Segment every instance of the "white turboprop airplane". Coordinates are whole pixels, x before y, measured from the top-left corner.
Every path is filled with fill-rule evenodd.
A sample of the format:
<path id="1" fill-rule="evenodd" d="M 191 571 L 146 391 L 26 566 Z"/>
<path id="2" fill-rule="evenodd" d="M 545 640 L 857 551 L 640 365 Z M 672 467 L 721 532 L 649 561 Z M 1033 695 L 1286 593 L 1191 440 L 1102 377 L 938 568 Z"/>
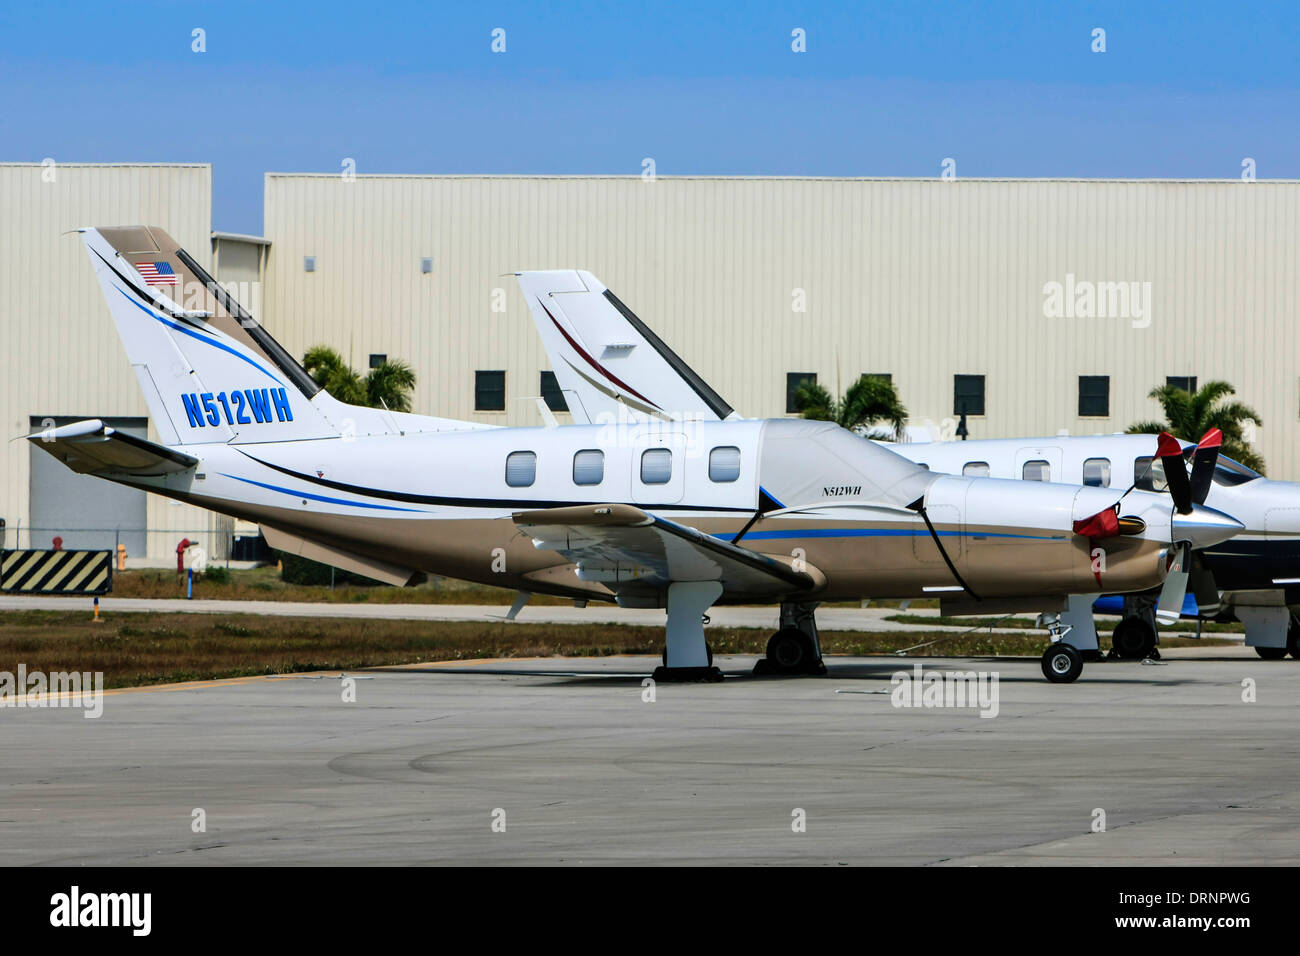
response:
<path id="1" fill-rule="evenodd" d="M 1196 457 L 1189 479 L 1184 468 L 1169 470 L 1177 487 L 1168 489 L 1161 455 L 1175 455 L 1173 439 L 1152 434 L 887 444 L 898 453 L 937 472 L 1171 493 L 1181 511 L 1203 503 L 1239 519 L 1248 530 L 1235 538 L 1180 556 L 1178 587 L 1167 585 L 1161 595 L 1130 595 L 1124 602 L 1125 615 L 1112 638 L 1113 653 L 1121 657 L 1143 657 L 1153 653 L 1157 641 L 1156 618 L 1168 624 L 1181 609 L 1188 576 L 1203 614 L 1218 613 L 1222 589 L 1224 608 L 1247 624 L 1246 640 L 1263 657 L 1300 656 L 1296 615 L 1300 615 L 1300 484 L 1267 480 L 1231 459 L 1218 459 L 1219 434 L 1212 430 L 1198 447 L 1181 442 L 1183 457 Z M 518 281 L 575 422 L 668 420 L 702 422 L 742 420 L 732 407 L 591 273 L 573 270 L 518 272 Z M 1062 608 L 1030 600 L 1021 609 L 1047 612 L 1045 622 L 1087 655 L 1099 652 L 1092 608 L 1095 594 L 1073 595 Z M 989 607 L 960 593 L 942 597 L 944 613 L 987 613 Z"/>
<path id="2" fill-rule="evenodd" d="M 621 430 L 599 425 L 507 429 L 346 405 L 330 397 L 162 228 L 116 227 L 79 230 L 161 442 L 134 438 L 92 419 L 26 437 L 73 469 L 261 524 L 271 546 L 399 585 L 432 573 L 517 589 L 636 607 L 667 607 L 663 679 L 719 679 L 705 642 L 702 614 L 718 603 L 781 603 L 783 626 L 768 647 L 771 667 L 824 672 L 811 611 L 821 601 L 968 591 L 990 603 L 1033 596 L 1147 590 L 1167 578 L 1167 555 L 1186 543 L 1202 548 L 1236 534 L 1237 521 L 1205 507 L 1174 514 L 1166 496 L 1136 491 L 1119 502 L 1105 489 L 939 475 L 831 424 L 796 420 L 712 422 L 688 431 L 676 422 L 657 421 Z M 1044 655 L 1043 671 L 1053 682 L 1075 680 L 1083 665 L 1078 651 L 1061 644 Z M 1108 521 L 1104 573 L 1095 574 L 1095 541 L 1072 530 L 1076 522 Z"/>

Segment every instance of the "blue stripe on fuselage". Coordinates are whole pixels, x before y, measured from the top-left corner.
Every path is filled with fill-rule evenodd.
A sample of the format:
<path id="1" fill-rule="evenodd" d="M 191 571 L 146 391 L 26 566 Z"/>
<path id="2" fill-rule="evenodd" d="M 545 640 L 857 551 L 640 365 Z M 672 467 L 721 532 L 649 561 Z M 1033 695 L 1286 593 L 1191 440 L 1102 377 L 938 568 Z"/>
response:
<path id="1" fill-rule="evenodd" d="M 419 509 L 414 509 L 367 503 L 318 495 L 303 491 L 299 491 L 225 473 L 219 473 L 225 477 L 302 499 L 308 499 L 322 502 L 376 510 L 384 510 L 414 513 L 426 513 Z"/>

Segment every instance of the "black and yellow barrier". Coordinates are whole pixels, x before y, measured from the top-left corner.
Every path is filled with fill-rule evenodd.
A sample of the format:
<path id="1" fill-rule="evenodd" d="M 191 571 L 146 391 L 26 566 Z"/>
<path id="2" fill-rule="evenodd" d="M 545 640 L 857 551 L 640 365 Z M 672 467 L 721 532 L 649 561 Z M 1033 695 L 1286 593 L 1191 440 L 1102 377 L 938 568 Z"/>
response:
<path id="1" fill-rule="evenodd" d="M 37 594 L 106 594 L 112 587 L 112 552 L 104 550 L 0 550 L 0 591 Z"/>

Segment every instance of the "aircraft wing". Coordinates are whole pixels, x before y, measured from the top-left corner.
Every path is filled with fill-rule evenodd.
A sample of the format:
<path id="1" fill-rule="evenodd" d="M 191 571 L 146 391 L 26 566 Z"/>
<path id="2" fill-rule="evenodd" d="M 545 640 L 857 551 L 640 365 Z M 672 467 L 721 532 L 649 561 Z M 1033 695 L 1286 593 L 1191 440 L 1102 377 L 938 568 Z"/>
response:
<path id="1" fill-rule="evenodd" d="M 199 459 L 154 442 L 121 432 L 96 419 L 74 423 L 25 436 L 33 444 L 54 456 L 74 471 L 84 474 L 117 473 L 144 476 L 153 476 L 184 471 L 196 465 Z"/>
<path id="2" fill-rule="evenodd" d="M 555 551 L 576 564 L 579 579 L 602 582 L 613 591 L 662 591 L 672 583 L 716 581 L 722 584 L 724 595 L 733 599 L 742 597 L 765 598 L 810 591 L 819 584 L 811 574 L 775 559 L 624 504 L 570 506 L 518 513 L 512 517 L 519 528 L 534 539 L 534 546 Z"/>

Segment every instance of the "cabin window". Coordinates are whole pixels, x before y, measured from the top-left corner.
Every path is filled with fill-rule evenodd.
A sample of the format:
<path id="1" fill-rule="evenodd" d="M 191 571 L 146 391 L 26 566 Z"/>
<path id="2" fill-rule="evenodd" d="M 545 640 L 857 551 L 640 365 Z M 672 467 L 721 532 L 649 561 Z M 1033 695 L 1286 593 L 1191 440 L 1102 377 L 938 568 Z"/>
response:
<path id="1" fill-rule="evenodd" d="M 740 449 L 731 445 L 712 448 L 709 458 L 709 479 L 715 482 L 733 482 L 738 479 L 740 472 Z"/>
<path id="2" fill-rule="evenodd" d="M 1168 489 L 1162 461 L 1149 456 L 1135 458 L 1134 467 L 1134 487 L 1140 490 L 1162 492 Z"/>
<path id="3" fill-rule="evenodd" d="M 573 482 L 578 485 L 597 485 L 603 481 L 603 472 L 604 456 L 603 451 L 592 449 L 584 449 L 575 453 L 573 461 Z"/>
<path id="4" fill-rule="evenodd" d="M 977 477 L 987 477 L 991 474 L 989 463 L 981 461 L 967 462 L 963 467 L 962 472 L 962 476 Z"/>
<path id="5" fill-rule="evenodd" d="M 1033 460 L 1025 462 L 1022 471 L 1022 479 L 1028 481 L 1032 481 L 1047 482 L 1051 480 L 1050 475 L 1050 463 L 1045 460 Z"/>
<path id="6" fill-rule="evenodd" d="M 1103 487 L 1109 487 L 1111 480 L 1111 461 L 1106 458 L 1089 458 L 1083 462 L 1083 482 L 1084 486 Z"/>
<path id="7" fill-rule="evenodd" d="M 536 475 L 536 453 L 532 451 L 514 451 L 507 456 L 505 473 L 506 483 L 509 487 L 525 487 L 530 486 L 534 483 Z"/>
<path id="8" fill-rule="evenodd" d="M 672 470 L 672 455 L 671 450 L 664 448 L 647 449 L 641 456 L 641 480 L 643 484 L 665 484 L 670 481 Z"/>

